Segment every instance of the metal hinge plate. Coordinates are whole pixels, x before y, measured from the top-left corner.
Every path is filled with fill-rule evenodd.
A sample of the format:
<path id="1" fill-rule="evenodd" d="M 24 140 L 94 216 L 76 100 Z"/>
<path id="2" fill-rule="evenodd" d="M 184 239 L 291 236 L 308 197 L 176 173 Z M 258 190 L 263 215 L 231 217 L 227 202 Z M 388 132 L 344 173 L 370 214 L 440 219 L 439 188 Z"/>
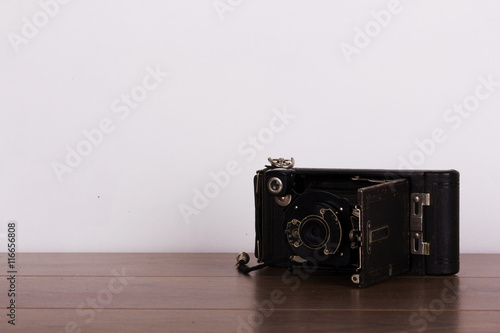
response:
<path id="1" fill-rule="evenodd" d="M 424 242 L 423 214 L 423 207 L 430 205 L 430 193 L 412 193 L 410 200 L 410 235 L 411 253 L 417 255 L 430 255 L 430 243 Z"/>

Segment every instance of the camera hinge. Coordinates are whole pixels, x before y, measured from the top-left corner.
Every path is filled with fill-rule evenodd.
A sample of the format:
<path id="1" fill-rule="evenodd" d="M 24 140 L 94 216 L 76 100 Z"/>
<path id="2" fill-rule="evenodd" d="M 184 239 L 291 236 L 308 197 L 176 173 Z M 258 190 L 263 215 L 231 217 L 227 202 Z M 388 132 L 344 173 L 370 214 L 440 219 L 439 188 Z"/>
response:
<path id="1" fill-rule="evenodd" d="M 430 193 L 411 193 L 410 208 L 410 235 L 411 253 L 417 255 L 430 255 L 430 243 L 424 242 L 423 217 L 423 207 L 430 205 Z"/>

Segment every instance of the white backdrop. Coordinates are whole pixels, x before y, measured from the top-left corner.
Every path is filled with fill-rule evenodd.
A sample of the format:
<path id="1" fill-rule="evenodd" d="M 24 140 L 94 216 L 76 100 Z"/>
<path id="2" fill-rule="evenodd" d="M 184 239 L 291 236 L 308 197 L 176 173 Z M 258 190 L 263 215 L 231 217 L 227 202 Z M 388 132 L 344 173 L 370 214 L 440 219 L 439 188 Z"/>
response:
<path id="1" fill-rule="evenodd" d="M 17 220 L 19 251 L 114 251 L 236 252 L 253 250 L 254 224 L 252 177 L 266 162 L 267 157 L 295 157 L 298 167 L 396 168 L 456 169 L 461 172 L 461 252 L 500 252 L 500 224 L 493 209 L 498 205 L 499 160 L 500 54 L 499 1 L 356 1 L 210 1 L 111 1 L 1 1 L 0 6 L 0 159 L 0 251 L 6 251 L 7 222 Z"/>

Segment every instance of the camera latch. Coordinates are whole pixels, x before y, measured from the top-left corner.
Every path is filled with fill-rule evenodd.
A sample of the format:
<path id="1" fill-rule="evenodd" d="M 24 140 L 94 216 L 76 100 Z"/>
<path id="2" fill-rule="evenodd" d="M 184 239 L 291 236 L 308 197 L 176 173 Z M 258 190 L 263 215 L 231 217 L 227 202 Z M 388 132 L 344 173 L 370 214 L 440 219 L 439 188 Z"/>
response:
<path id="1" fill-rule="evenodd" d="M 266 167 L 271 168 L 291 168 L 295 165 L 295 161 L 293 157 L 290 159 L 279 158 L 277 159 L 272 159 L 270 156 L 268 159 L 271 165 L 266 165 Z"/>

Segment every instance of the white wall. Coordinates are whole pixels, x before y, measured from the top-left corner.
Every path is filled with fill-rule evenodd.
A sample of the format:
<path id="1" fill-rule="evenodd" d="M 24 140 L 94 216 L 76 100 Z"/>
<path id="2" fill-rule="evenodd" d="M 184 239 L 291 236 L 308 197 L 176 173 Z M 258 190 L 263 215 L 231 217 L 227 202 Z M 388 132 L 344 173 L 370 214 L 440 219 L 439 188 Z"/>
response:
<path id="1" fill-rule="evenodd" d="M 498 203 L 499 166 L 500 46 L 498 36 L 500 3 L 492 1 L 414 1 L 398 3 L 386 1 L 227 1 L 72 1 L 67 4 L 33 0 L 0 2 L 0 190 L 0 251 L 5 251 L 7 222 L 14 219 L 18 224 L 19 251 L 143 251 L 225 252 L 252 251 L 254 234 L 252 178 L 268 157 L 294 157 L 301 167 L 399 168 L 403 158 L 417 168 L 456 169 L 461 172 L 461 251 L 466 252 L 500 252 L 500 224 L 494 210 Z M 237 163 L 236 171 L 224 188 L 186 221 L 180 211 L 182 204 L 192 206 L 196 191 L 213 181 L 209 173 L 225 169 L 228 163 Z M 139 101 L 133 109 L 120 100 L 121 96 L 133 92 Z M 73 157 L 66 162 L 68 150 L 78 149 L 89 156 Z M 252 135 L 267 141 L 252 149 Z M 92 131 L 95 144 L 90 144 L 82 132 Z M 294 119 L 272 120 L 285 111 Z M 465 104 L 462 117 L 452 107 Z M 101 135 L 92 130 L 99 127 L 108 132 Z M 156 80 L 148 74 L 153 71 L 160 71 Z M 429 143 L 435 131 L 439 142 Z M 427 142 L 422 150 L 416 142 Z M 494 81 L 487 88 L 482 81 Z M 53 167 L 59 166 L 59 178 Z M 271 124 L 276 131 L 266 130 Z"/>

